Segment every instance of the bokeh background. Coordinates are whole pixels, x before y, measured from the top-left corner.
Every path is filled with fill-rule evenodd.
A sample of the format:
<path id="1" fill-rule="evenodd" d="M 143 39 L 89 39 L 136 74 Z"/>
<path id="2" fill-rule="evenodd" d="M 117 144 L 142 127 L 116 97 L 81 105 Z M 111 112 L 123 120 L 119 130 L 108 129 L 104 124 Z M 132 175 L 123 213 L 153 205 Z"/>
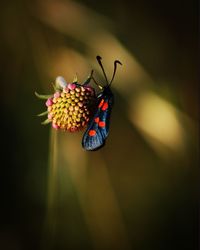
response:
<path id="1" fill-rule="evenodd" d="M 12 1 L 1 1 L 0 15 L 1 87 L 1 160 L 0 183 L 0 250 L 63 250 L 70 249 L 129 250 L 190 250 L 197 249 L 197 197 L 198 165 L 197 50 L 197 1 L 165 0 L 161 1 L 151 0 L 130 1 L 54 0 Z M 40 93 L 53 93 L 51 84 L 59 74 L 71 82 L 76 72 L 81 83 L 94 67 L 96 79 L 103 82 L 102 75 L 95 59 L 96 55 L 101 55 L 107 74 L 111 77 L 114 59 L 120 60 L 123 64 L 118 70 L 112 89 L 115 96 L 115 104 L 112 115 L 110 133 L 105 147 L 95 152 L 85 152 L 81 147 L 81 140 L 83 133 L 72 134 L 52 131 L 50 126 L 41 126 L 41 119 L 35 115 L 45 110 L 44 102 L 34 96 L 35 89 Z"/>

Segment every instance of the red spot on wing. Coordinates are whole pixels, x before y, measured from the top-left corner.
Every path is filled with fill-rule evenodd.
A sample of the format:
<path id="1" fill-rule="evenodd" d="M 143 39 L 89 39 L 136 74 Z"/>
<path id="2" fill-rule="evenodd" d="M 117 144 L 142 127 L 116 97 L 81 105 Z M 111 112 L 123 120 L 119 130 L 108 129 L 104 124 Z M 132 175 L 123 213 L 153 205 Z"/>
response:
<path id="1" fill-rule="evenodd" d="M 96 131 L 94 130 L 89 130 L 88 134 L 90 135 L 88 136 L 95 136 L 96 135 Z"/>
<path id="2" fill-rule="evenodd" d="M 101 108 L 104 102 L 104 99 L 102 99 L 99 104 L 98 107 L 99 108 Z"/>
<path id="3" fill-rule="evenodd" d="M 98 123 L 99 127 L 105 127 L 106 123 L 103 121 L 101 121 Z"/>
<path id="4" fill-rule="evenodd" d="M 102 107 L 102 109 L 104 112 L 107 108 L 108 110 L 108 104 L 109 103 L 105 102 Z"/>
<path id="5" fill-rule="evenodd" d="M 99 123 L 99 117 L 97 117 L 94 119 L 95 123 Z"/>

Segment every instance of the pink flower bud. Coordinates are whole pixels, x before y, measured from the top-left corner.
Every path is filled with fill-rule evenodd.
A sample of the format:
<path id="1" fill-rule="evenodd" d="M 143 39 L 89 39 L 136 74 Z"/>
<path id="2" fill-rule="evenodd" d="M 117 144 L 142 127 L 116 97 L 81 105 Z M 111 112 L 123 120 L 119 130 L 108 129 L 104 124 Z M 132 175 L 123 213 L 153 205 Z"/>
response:
<path id="1" fill-rule="evenodd" d="M 68 93 L 69 91 L 68 87 L 65 87 L 63 90 L 64 93 Z"/>
<path id="2" fill-rule="evenodd" d="M 60 97 L 60 91 L 59 93 L 58 91 L 54 93 L 54 97 L 56 98 Z"/>
<path id="3" fill-rule="evenodd" d="M 76 88 L 76 85 L 72 83 L 73 84 L 68 84 L 68 89 L 72 90 Z"/>
<path id="4" fill-rule="evenodd" d="M 59 126 L 57 124 L 53 123 L 52 122 L 52 127 L 57 130 L 58 128 L 59 130 Z"/>
<path id="5" fill-rule="evenodd" d="M 49 98 L 46 102 L 46 106 L 48 107 L 52 105 L 53 104 L 52 99 L 53 98 Z"/>
<path id="6" fill-rule="evenodd" d="M 52 118 L 52 114 L 49 113 L 48 115 L 48 119 L 51 120 Z"/>

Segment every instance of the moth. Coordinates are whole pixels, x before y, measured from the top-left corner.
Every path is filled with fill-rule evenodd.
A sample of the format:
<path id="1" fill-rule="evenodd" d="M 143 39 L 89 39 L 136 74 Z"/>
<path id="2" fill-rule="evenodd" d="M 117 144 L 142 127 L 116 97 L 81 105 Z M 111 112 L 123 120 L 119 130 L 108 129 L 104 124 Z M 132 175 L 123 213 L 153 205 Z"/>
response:
<path id="1" fill-rule="evenodd" d="M 112 83 L 114 79 L 117 68 L 117 64 L 123 65 L 120 61 L 116 60 L 114 62 L 114 69 L 112 77 L 110 82 L 109 82 L 103 66 L 101 60 L 103 59 L 99 56 L 96 57 L 96 58 L 100 66 L 106 81 L 106 85 L 102 86 L 97 83 L 93 76 L 92 77 L 93 80 L 102 91 L 98 94 L 94 114 L 90 121 L 89 122 L 86 130 L 83 136 L 82 141 L 82 146 L 85 150 L 92 151 L 96 150 L 104 146 L 109 133 L 110 121 L 111 114 L 114 101 L 114 96 L 110 88 Z"/>

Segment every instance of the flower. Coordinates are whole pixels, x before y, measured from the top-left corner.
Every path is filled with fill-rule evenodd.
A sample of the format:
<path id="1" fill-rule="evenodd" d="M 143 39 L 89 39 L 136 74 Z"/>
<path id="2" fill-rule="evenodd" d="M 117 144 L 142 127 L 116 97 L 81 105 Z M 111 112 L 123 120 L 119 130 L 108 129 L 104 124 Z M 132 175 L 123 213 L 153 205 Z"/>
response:
<path id="1" fill-rule="evenodd" d="M 47 111 L 38 116 L 47 115 L 48 119 L 44 121 L 43 124 L 52 123 L 52 127 L 57 130 L 62 130 L 66 131 L 75 132 L 80 130 L 84 128 L 88 123 L 90 119 L 93 114 L 96 98 L 95 91 L 92 87 L 87 84 L 80 85 L 76 82 L 72 82 L 74 83 L 69 83 L 65 85 L 59 86 L 55 86 L 55 94 L 48 96 L 43 96 L 36 93 L 36 96 L 43 99 L 46 97 L 46 103 Z"/>

